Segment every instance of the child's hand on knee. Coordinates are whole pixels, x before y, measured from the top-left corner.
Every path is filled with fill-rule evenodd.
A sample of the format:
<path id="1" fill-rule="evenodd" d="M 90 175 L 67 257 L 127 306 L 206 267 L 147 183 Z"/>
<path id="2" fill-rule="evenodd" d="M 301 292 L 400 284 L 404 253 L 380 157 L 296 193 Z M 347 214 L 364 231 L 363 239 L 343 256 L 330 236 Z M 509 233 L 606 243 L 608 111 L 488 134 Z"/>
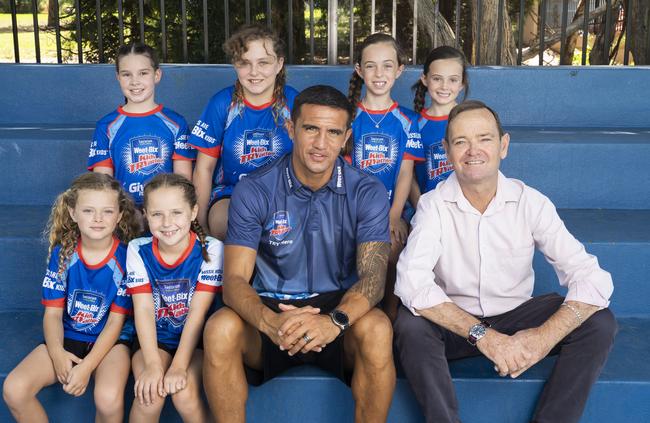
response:
<path id="1" fill-rule="evenodd" d="M 142 373 L 136 379 L 134 388 L 136 397 L 141 405 L 150 405 L 154 403 L 158 397 L 164 398 L 166 394 L 164 390 L 163 381 L 164 371 L 161 365 L 147 365 Z"/>
<path id="2" fill-rule="evenodd" d="M 167 394 L 174 394 L 185 388 L 187 383 L 187 373 L 186 369 L 171 366 L 168 370 L 164 378 L 164 384 L 165 390 Z"/>
<path id="3" fill-rule="evenodd" d="M 92 374 L 92 369 L 85 365 L 83 361 L 72 368 L 68 373 L 67 384 L 63 384 L 63 388 L 65 392 L 74 396 L 79 396 L 83 395 L 86 389 L 89 382 L 90 375 Z"/>

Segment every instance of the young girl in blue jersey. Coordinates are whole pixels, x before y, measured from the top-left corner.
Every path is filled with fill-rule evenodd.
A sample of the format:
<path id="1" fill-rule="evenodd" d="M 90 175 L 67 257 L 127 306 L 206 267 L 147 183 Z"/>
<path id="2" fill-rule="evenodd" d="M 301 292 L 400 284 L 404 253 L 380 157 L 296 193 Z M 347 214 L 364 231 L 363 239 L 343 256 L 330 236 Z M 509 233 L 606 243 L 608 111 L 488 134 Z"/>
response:
<path id="1" fill-rule="evenodd" d="M 192 162 L 195 158 L 196 152 L 187 144 L 188 130 L 186 122 L 182 116 L 155 101 L 155 87 L 161 79 L 162 73 L 155 51 L 147 45 L 139 42 L 120 47 L 116 60 L 116 75 L 126 103 L 99 120 L 95 130 L 88 158 L 88 169 L 96 172 L 105 173 L 115 177 L 133 197 L 137 205 L 141 206 L 143 200 L 142 191 L 145 183 L 157 174 L 173 172 L 180 174 L 191 180 L 192 170 Z"/>
<path id="2" fill-rule="evenodd" d="M 424 160 L 417 123 L 417 115 L 412 111 L 399 105 L 392 99 L 391 92 L 392 87 L 403 71 L 406 59 L 395 39 L 386 34 L 376 33 L 365 39 L 357 54 L 354 71 L 350 80 L 348 96 L 352 104 L 357 106 L 352 126 L 353 132 L 352 144 L 347 146 L 354 166 L 380 179 L 387 189 L 391 203 L 390 216 L 391 255 L 389 261 L 384 309 L 392 318 L 396 313 L 398 301 L 392 292 L 395 278 L 395 265 L 408 236 L 408 224 L 401 216 L 411 188 L 413 177 L 414 162 Z M 364 83 L 366 87 L 365 96 L 361 99 L 361 91 Z"/>
<path id="3" fill-rule="evenodd" d="M 293 149 L 285 124 L 290 120 L 290 110 L 297 92 L 285 84 L 286 74 L 284 65 L 285 49 L 283 41 L 272 31 L 263 26 L 253 25 L 244 27 L 231 36 L 224 44 L 224 50 L 231 59 L 237 75 L 236 84 L 220 91 L 212 97 L 192 131 L 189 143 L 198 150 L 198 154 L 193 179 L 198 194 L 199 208 L 198 221 L 214 236 L 221 240 L 225 239 L 230 198 L 234 186 L 245 175 L 276 160 Z"/>
<path id="4" fill-rule="evenodd" d="M 14 418 L 20 422 L 46 422 L 47 414 L 35 395 L 42 389 L 59 381 L 66 393 L 75 396 L 83 396 L 92 373 L 95 377 L 94 397 L 96 408 L 96 422 L 123 422 L 123 397 L 130 366 L 129 351 L 131 340 L 129 336 L 120 336 L 126 315 L 131 313 L 131 301 L 127 295 L 125 281 L 126 243 L 136 235 L 138 227 L 133 203 L 129 195 L 124 192 L 120 184 L 108 175 L 88 173 L 76 179 L 68 190 L 59 195 L 52 209 L 48 225 L 49 239 L 49 264 L 42 286 L 42 302 L 46 308 L 43 319 L 44 342 L 27 355 L 7 377 L 4 383 L 3 396 Z"/>
<path id="5" fill-rule="evenodd" d="M 190 181 L 180 175 L 162 174 L 153 178 L 144 188 L 144 213 L 153 236 L 134 240 L 129 245 L 127 256 L 128 291 L 132 296 L 139 349 L 134 354 L 132 364 L 135 381 L 135 399 L 130 414 L 130 422 L 158 422 L 166 395 L 171 395 L 173 403 L 184 422 L 208 422 L 209 415 L 201 397 L 201 374 L 203 354 L 200 341 L 206 315 L 222 285 L 222 242 L 206 237 L 196 219 L 198 208 L 195 190 Z"/>
<path id="6" fill-rule="evenodd" d="M 446 179 L 454 169 L 448 161 L 442 143 L 447 125 L 448 115 L 452 108 L 457 105 L 456 99 L 462 90 L 467 97 L 469 87 L 466 69 L 467 63 L 462 52 L 450 46 L 442 46 L 431 50 L 424 64 L 423 72 L 418 81 L 412 87 L 415 93 L 414 102 L 414 108 L 420 115 L 418 122 L 425 155 L 425 163 L 417 163 L 415 169 L 416 179 L 412 185 L 411 194 L 409 198 L 415 208 L 421 194 L 434 189 L 438 183 Z M 431 98 L 429 109 L 424 109 L 426 92 Z"/>

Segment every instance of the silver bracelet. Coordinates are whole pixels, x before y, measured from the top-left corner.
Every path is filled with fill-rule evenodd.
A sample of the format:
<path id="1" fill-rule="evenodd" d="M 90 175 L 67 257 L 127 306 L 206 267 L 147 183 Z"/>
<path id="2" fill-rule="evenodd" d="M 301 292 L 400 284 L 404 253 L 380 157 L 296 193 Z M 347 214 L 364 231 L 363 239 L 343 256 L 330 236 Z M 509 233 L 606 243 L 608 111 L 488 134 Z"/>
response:
<path id="1" fill-rule="evenodd" d="M 570 304 L 565 302 L 560 305 L 565 306 L 571 310 L 574 314 L 577 320 L 579 325 L 582 325 L 584 321 L 581 314 L 578 309 Z"/>

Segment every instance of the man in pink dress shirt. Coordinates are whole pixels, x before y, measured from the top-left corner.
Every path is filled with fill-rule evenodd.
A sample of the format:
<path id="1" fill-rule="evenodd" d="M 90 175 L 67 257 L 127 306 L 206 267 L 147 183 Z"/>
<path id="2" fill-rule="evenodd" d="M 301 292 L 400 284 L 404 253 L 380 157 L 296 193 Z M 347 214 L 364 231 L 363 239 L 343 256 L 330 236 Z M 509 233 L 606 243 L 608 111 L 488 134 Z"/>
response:
<path id="1" fill-rule="evenodd" d="M 499 375 L 516 378 L 549 354 L 559 355 L 532 417 L 533 422 L 578 422 L 591 388 L 598 378 L 612 345 L 617 328 L 615 318 L 607 307 L 613 290 L 611 275 L 599 267 L 598 262 L 567 230 L 549 199 L 520 181 L 506 178 L 499 170 L 500 162 L 508 153 L 509 135 L 504 133 L 497 114 L 480 101 L 467 101 L 451 110 L 444 147 L 455 171 L 444 183 L 420 198 L 407 245 L 399 259 L 395 292 L 403 302 L 394 326 L 400 361 L 428 422 L 459 422 L 458 408 L 447 360 L 483 354 L 492 361 Z M 534 279 L 532 263 L 535 248 L 539 249 L 555 269 L 561 285 L 569 289 L 565 298 L 555 293 L 532 298 Z"/>

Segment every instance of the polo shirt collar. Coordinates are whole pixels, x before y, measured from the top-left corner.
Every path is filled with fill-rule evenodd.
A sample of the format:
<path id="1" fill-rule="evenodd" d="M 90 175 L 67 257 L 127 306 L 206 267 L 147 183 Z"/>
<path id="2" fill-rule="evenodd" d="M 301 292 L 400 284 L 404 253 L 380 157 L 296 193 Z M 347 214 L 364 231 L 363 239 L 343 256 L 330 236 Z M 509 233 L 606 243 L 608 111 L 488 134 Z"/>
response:
<path id="1" fill-rule="evenodd" d="M 345 194 L 344 181 L 344 167 L 345 165 L 343 160 L 340 156 L 336 159 L 331 177 L 325 187 L 338 194 Z M 283 177 L 285 186 L 288 192 L 292 194 L 299 190 L 303 185 L 296 176 L 293 167 L 292 156 L 290 153 L 287 157 L 287 161 L 284 165 Z"/>
<path id="2" fill-rule="evenodd" d="M 498 175 L 497 190 L 495 196 L 490 203 L 483 215 L 487 216 L 497 212 L 502 209 L 506 202 L 518 202 L 523 188 L 513 181 L 506 177 L 499 171 Z M 465 197 L 459 183 L 455 172 L 454 171 L 440 187 L 440 194 L 443 200 L 449 202 L 455 202 L 462 211 L 476 213 L 478 212 Z"/>

